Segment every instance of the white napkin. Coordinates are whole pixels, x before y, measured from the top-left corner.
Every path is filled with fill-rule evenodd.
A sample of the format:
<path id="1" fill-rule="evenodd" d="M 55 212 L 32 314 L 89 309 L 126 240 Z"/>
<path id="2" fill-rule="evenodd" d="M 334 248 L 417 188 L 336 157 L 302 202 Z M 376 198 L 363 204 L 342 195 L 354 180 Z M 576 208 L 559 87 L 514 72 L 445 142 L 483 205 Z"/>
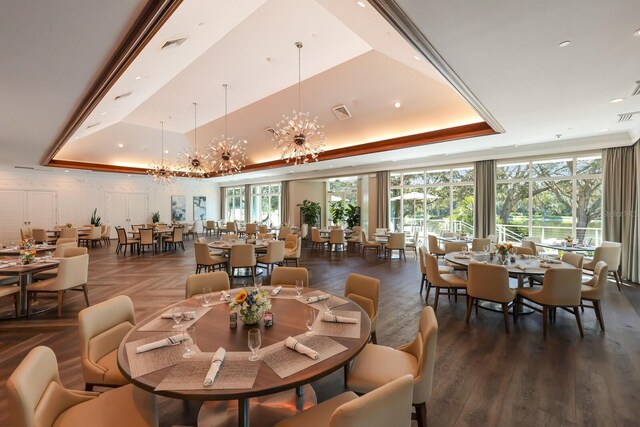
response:
<path id="1" fill-rule="evenodd" d="M 183 341 L 183 340 L 189 338 L 183 334 L 178 334 L 173 336 L 172 336 L 150 343 L 139 346 L 135 349 L 137 354 L 160 348 L 176 345 Z"/>
<path id="2" fill-rule="evenodd" d="M 487 264 L 487 261 L 478 261 L 474 259 L 472 259 L 471 258 L 470 263 L 479 264 Z"/>
<path id="3" fill-rule="evenodd" d="M 231 297 L 226 291 L 222 290 L 221 293 L 220 300 L 222 301 L 226 301 L 231 302 Z"/>
<path id="4" fill-rule="evenodd" d="M 185 311 L 180 314 L 182 314 L 182 318 L 188 320 L 192 320 L 196 318 L 196 311 Z M 172 313 L 165 313 L 161 315 L 162 320 L 163 319 L 173 319 Z"/>
<path id="5" fill-rule="evenodd" d="M 460 255 L 454 255 L 454 259 L 471 259 L 472 257 L 468 255 L 464 255 L 462 254 Z"/>
<path id="6" fill-rule="evenodd" d="M 307 303 L 314 303 L 320 301 L 325 300 L 330 298 L 330 295 L 328 294 L 321 294 L 323 295 L 308 297 L 307 299 Z"/>
<path id="7" fill-rule="evenodd" d="M 210 368 L 207 373 L 204 381 L 202 385 L 209 386 L 213 385 L 215 379 L 225 357 L 227 351 L 223 347 L 219 347 L 215 353 L 212 359 Z"/>
<path id="8" fill-rule="evenodd" d="M 282 286 L 278 286 L 271 291 L 273 292 L 271 292 L 273 296 L 279 295 L 277 294 L 282 290 Z"/>
<path id="9" fill-rule="evenodd" d="M 539 267 L 544 268 L 549 268 L 552 266 L 549 263 L 541 262 L 539 263 Z"/>
<path id="10" fill-rule="evenodd" d="M 285 346 L 298 352 L 299 353 L 307 356 L 316 361 L 319 357 L 319 353 L 301 344 L 295 339 L 292 337 L 288 337 L 285 342 Z"/>
<path id="11" fill-rule="evenodd" d="M 523 271 L 527 270 L 526 269 L 526 267 L 525 266 L 520 264 L 516 264 L 515 267 Z"/>
<path id="12" fill-rule="evenodd" d="M 325 311 L 322 316 L 321 320 L 325 322 L 342 323 L 356 324 L 358 319 L 347 317 L 334 315 Z"/>

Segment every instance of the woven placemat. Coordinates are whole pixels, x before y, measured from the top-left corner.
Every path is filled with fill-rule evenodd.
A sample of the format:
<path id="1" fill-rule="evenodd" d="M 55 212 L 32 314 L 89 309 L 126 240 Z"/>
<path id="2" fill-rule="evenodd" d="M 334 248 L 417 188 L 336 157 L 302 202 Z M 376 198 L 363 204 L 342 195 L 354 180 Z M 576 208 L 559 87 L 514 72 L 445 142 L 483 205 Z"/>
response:
<path id="1" fill-rule="evenodd" d="M 357 311 L 340 311 L 332 310 L 332 314 L 339 316 L 357 319 L 357 323 L 354 324 L 350 323 L 335 323 L 322 321 L 322 317 L 323 311 L 317 314 L 313 327 L 313 332 L 318 335 L 346 338 L 352 338 L 359 339 L 361 330 L 361 312 Z"/>
<path id="2" fill-rule="evenodd" d="M 196 313 L 195 319 L 187 320 L 183 319 L 180 323 L 178 328 L 173 328 L 176 322 L 172 319 L 165 319 L 158 317 L 150 321 L 137 330 L 144 332 L 153 331 L 176 331 L 176 333 L 194 324 L 195 323 L 210 310 L 210 307 L 198 307 L 196 306 L 192 307 L 186 304 L 184 306 L 184 311 L 195 311 Z M 162 314 L 171 314 L 171 310 L 168 310 Z"/>
<path id="3" fill-rule="evenodd" d="M 296 298 L 296 300 L 322 311 L 326 310 L 325 305 L 325 299 L 314 303 L 307 303 L 307 299 L 310 297 L 323 295 L 327 294 L 330 295 L 330 304 L 331 308 L 339 307 L 350 302 L 349 300 L 329 293 L 322 291 L 318 290 L 307 293 L 304 293 L 300 299 Z"/>
<path id="4" fill-rule="evenodd" d="M 178 334 L 178 331 L 158 334 L 128 343 L 125 346 L 132 378 L 136 378 L 143 375 L 175 365 L 185 359 L 181 356 L 185 351 L 184 346 L 180 344 L 172 346 L 160 348 L 138 354 L 135 350 L 138 346 L 156 341 Z M 199 351 L 196 345 L 194 350 Z"/>

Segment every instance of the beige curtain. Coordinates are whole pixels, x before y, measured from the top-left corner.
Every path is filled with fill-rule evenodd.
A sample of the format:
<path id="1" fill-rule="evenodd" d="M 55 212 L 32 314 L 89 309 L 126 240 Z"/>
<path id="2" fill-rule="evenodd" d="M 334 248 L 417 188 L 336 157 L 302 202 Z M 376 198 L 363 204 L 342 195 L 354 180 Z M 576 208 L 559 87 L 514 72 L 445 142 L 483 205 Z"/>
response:
<path id="1" fill-rule="evenodd" d="M 226 199 L 226 188 L 222 187 L 220 187 L 220 217 L 218 217 L 222 220 L 226 219 L 225 215 Z"/>
<path id="2" fill-rule="evenodd" d="M 381 171 L 376 173 L 377 183 L 377 228 L 388 228 L 390 223 L 389 218 L 389 171 Z"/>
<path id="3" fill-rule="evenodd" d="M 496 217 L 495 208 L 495 198 L 496 164 L 495 160 L 487 160 L 483 161 L 475 162 L 475 187 L 474 234 L 476 237 L 483 238 L 491 234 L 495 234 Z"/>
<path id="4" fill-rule="evenodd" d="M 281 181 L 281 221 L 287 223 L 290 227 L 294 221 L 290 218 L 289 205 L 289 181 Z"/>
<path id="5" fill-rule="evenodd" d="M 252 196 L 251 193 L 251 185 L 247 184 L 245 185 L 244 198 L 244 218 L 245 224 L 250 223 L 251 205 Z"/>
<path id="6" fill-rule="evenodd" d="M 640 196 L 639 192 L 640 182 L 640 174 L 638 170 L 640 163 L 640 141 L 631 146 L 611 148 L 603 150 L 603 163 L 604 167 L 603 176 L 603 239 L 622 243 L 621 276 L 636 283 L 640 282 Z"/>

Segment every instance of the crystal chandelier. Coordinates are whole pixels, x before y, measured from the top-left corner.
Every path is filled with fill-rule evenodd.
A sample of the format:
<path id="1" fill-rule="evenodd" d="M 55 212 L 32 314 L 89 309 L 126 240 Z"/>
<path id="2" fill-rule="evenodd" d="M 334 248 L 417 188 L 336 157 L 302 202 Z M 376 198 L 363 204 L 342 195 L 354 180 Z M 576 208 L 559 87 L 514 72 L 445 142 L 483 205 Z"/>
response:
<path id="1" fill-rule="evenodd" d="M 246 161 L 246 140 L 236 141 L 234 137 L 228 137 L 227 128 L 227 100 L 228 84 L 223 84 L 225 92 L 225 106 L 224 129 L 224 133 L 221 137 L 213 139 L 209 148 L 210 152 L 209 154 L 211 162 L 211 172 L 223 175 L 231 175 L 235 173 L 239 173 L 244 166 Z"/>
<path id="2" fill-rule="evenodd" d="M 277 123 L 274 128 L 275 132 L 272 138 L 276 143 L 276 147 L 281 150 L 281 158 L 288 163 L 293 160 L 295 165 L 299 163 L 308 163 L 309 160 L 318 161 L 318 155 L 324 151 L 324 132 L 322 131 L 323 125 L 319 125 L 317 116 L 310 120 L 308 112 L 301 112 L 301 49 L 304 45 L 300 42 L 296 42 L 295 45 L 298 49 L 298 110 L 293 112 L 291 118 L 283 114 L 282 120 Z"/>
<path id="3" fill-rule="evenodd" d="M 194 111 L 194 145 L 193 149 L 187 149 L 182 155 L 182 159 L 183 163 L 182 166 L 184 176 L 197 177 L 202 177 L 208 174 L 209 170 L 207 166 L 208 154 L 205 152 L 199 152 L 197 144 L 197 103 L 193 101 Z"/>
<path id="4" fill-rule="evenodd" d="M 154 161 L 150 163 L 147 173 L 151 178 L 152 176 L 154 182 L 165 185 L 172 183 L 176 177 L 176 173 L 171 167 L 164 159 L 164 122 L 160 122 L 161 124 L 161 158 L 160 162 Z"/>

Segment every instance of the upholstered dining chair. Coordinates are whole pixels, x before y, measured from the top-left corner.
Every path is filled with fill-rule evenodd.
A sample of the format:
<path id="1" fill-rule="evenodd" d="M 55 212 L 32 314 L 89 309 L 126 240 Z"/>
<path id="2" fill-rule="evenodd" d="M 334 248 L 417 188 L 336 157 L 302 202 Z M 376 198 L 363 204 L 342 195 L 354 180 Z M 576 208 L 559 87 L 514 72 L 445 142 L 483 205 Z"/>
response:
<path id="1" fill-rule="evenodd" d="M 425 301 L 428 301 L 429 297 L 430 288 L 429 283 L 430 283 L 427 275 L 426 258 L 426 254 L 429 254 L 427 249 L 425 245 L 418 247 L 418 255 L 421 274 L 421 281 L 420 296 L 424 288 L 426 285 L 427 291 Z M 438 264 L 438 269 L 441 274 L 449 274 L 453 273 L 453 268 L 443 265 Z"/>
<path id="2" fill-rule="evenodd" d="M 441 274 L 437 259 L 431 254 L 426 254 L 427 280 L 427 296 L 429 295 L 430 289 L 433 286 L 436 290 L 433 308 L 436 312 L 440 295 L 454 295 L 457 302 L 457 289 L 466 289 L 467 283 L 465 279 L 455 274 Z M 446 292 L 442 292 L 443 288 Z"/>
<path id="3" fill-rule="evenodd" d="M 381 243 L 375 240 L 372 240 L 374 241 L 368 239 L 367 234 L 365 230 L 361 230 L 361 240 L 362 254 L 364 255 L 367 250 L 374 250 L 376 251 L 376 255 L 380 255 L 379 254 L 381 247 Z"/>
<path id="4" fill-rule="evenodd" d="M 78 247 L 73 243 L 67 243 L 69 244 L 59 245 L 57 246 L 63 246 L 70 245 L 70 246 L 62 249 L 61 255 L 53 255 L 62 258 L 67 258 L 84 255 L 88 254 L 88 249 L 85 247 Z M 44 280 L 54 278 L 58 275 L 58 268 L 54 268 L 45 271 L 33 274 L 33 281 Z M 58 252 L 58 247 L 56 247 L 56 252 Z"/>
<path id="5" fill-rule="evenodd" d="M 588 261 L 583 264 L 583 269 L 594 272 L 596 264 L 600 261 L 604 261 L 608 267 L 608 273 L 613 275 L 614 278 L 619 291 L 622 291 L 619 270 L 621 255 L 621 243 L 613 242 L 603 241 L 601 245 L 595 249 L 594 258 Z"/>
<path id="6" fill-rule="evenodd" d="M 196 264 L 196 274 L 198 274 L 204 270 L 208 272 L 217 269 L 226 271 L 229 260 L 229 258 L 218 255 L 212 255 L 207 244 L 205 243 L 196 242 L 194 245 L 194 249 Z"/>
<path id="7" fill-rule="evenodd" d="M 490 248 L 489 249 L 490 251 L 492 247 L 491 242 L 491 240 L 487 238 L 486 239 L 480 238 L 476 238 L 472 240 L 471 247 L 471 251 L 478 252 L 484 252 L 484 250 L 485 246 Z"/>
<path id="8" fill-rule="evenodd" d="M 319 231 L 317 227 L 312 227 L 311 231 L 312 241 L 312 250 L 315 246 L 319 246 L 322 250 L 327 244 L 328 246 L 329 240 L 325 238 L 322 238 Z"/>
<path id="9" fill-rule="evenodd" d="M 360 397 L 352 392 L 345 392 L 282 421 L 274 426 L 279 427 L 322 426 L 339 427 L 372 427 L 409 426 L 411 422 L 412 401 L 413 393 L 413 379 L 411 375 L 404 375 Z"/>
<path id="10" fill-rule="evenodd" d="M 59 245 L 70 243 L 74 243 L 76 247 L 77 245 L 77 239 L 73 238 L 60 238 L 56 240 L 56 247 Z"/>
<path id="11" fill-rule="evenodd" d="M 64 257 L 64 254 L 67 249 L 77 247 L 77 243 L 74 239 L 73 241 L 64 243 L 61 243 L 57 242 L 56 247 L 52 255 L 53 257 L 57 257 L 59 258 Z"/>
<path id="12" fill-rule="evenodd" d="M 80 311 L 78 317 L 82 368 L 84 380 L 86 384 L 85 390 L 91 391 L 94 386 L 117 387 L 128 383 L 119 370 L 117 363 L 117 351 L 120 343 L 124 337 L 136 324 L 134 309 L 131 299 L 125 295 L 120 295 Z"/>
<path id="13" fill-rule="evenodd" d="M 128 238 L 125 229 L 121 227 L 116 227 L 116 231 L 118 236 L 118 241 L 116 249 L 116 254 L 120 254 L 121 250 L 126 257 L 127 246 L 131 248 L 131 253 L 133 253 L 134 249 L 139 248 L 139 244 L 140 240 L 135 238 Z"/>
<path id="14" fill-rule="evenodd" d="M 347 246 L 347 248 L 352 248 L 357 249 L 362 243 L 362 227 L 360 226 L 354 226 L 352 232 L 351 236 L 346 240 Z"/>
<path id="15" fill-rule="evenodd" d="M 302 280 L 303 284 L 303 287 L 309 287 L 309 274 L 307 269 L 303 267 L 277 267 L 273 269 L 271 277 L 271 286 L 295 287 L 297 280 Z"/>
<path id="16" fill-rule="evenodd" d="M 10 376 L 6 383 L 9 412 L 13 425 L 23 427 L 50 426 L 83 426 L 102 427 L 125 426 L 158 426 L 158 419 L 155 396 L 132 385 L 127 385 L 101 393 L 66 389 L 61 383 L 55 354 L 49 347 L 39 346 L 31 350 Z"/>
<path id="17" fill-rule="evenodd" d="M 356 358 L 349 372 L 347 383 L 348 389 L 360 394 L 366 394 L 398 378 L 409 374 L 413 376 L 413 394 L 412 403 L 415 409 L 417 423 L 419 427 L 427 426 L 427 409 L 426 405 L 431 395 L 435 362 L 438 324 L 434 310 L 430 307 L 425 307 L 420 316 L 418 333 L 413 341 L 395 349 L 388 347 L 369 343 Z"/>
<path id="18" fill-rule="evenodd" d="M 139 243 L 141 252 L 145 252 L 145 247 L 151 247 L 154 254 L 156 253 L 157 243 L 156 239 L 154 237 L 153 228 L 139 228 L 139 238 L 140 242 Z"/>
<path id="19" fill-rule="evenodd" d="M 285 241 L 284 266 L 290 263 L 295 262 L 296 267 L 299 267 L 299 261 L 301 257 L 302 241 L 302 236 L 296 237 L 292 248 L 292 244 L 290 240 Z M 294 235 L 288 235 L 291 236 L 296 236 Z"/>
<path id="20" fill-rule="evenodd" d="M 191 298 L 195 295 L 202 294 L 205 287 L 209 287 L 215 292 L 230 289 L 229 275 L 224 271 L 217 271 L 208 273 L 189 275 L 186 280 L 185 287 L 185 299 Z"/>
<path id="21" fill-rule="evenodd" d="M 570 313 L 574 314 L 581 337 L 584 337 L 579 308 L 581 301 L 582 271 L 575 268 L 551 268 L 545 272 L 543 282 L 542 288 L 519 288 L 516 300 L 516 306 L 514 310 L 514 321 L 517 322 L 520 304 L 526 306 L 534 310 L 542 313 L 543 319 L 543 336 L 546 337 L 548 320 L 550 312 L 555 319 L 555 308 L 563 308 Z M 536 307 L 523 302 L 525 299 L 541 306 L 542 310 Z"/>
<path id="22" fill-rule="evenodd" d="M 522 240 L 521 243 L 521 247 L 523 248 L 527 248 L 531 249 L 532 253 L 532 255 L 537 255 L 537 247 L 535 242 L 530 240 Z"/>
<path id="23" fill-rule="evenodd" d="M 102 245 L 102 232 L 101 227 L 97 226 L 98 227 L 91 227 L 88 234 L 84 236 L 80 237 L 80 242 L 85 242 L 87 247 L 88 247 L 90 243 L 93 248 L 97 244 Z"/>
<path id="24" fill-rule="evenodd" d="M 274 240 L 274 237 L 272 233 L 258 233 L 257 236 L 257 240 Z"/>
<path id="25" fill-rule="evenodd" d="M 78 234 L 77 229 L 72 227 L 72 228 L 65 227 L 60 230 L 59 238 L 73 238 L 77 240 L 78 238 Z"/>
<path id="26" fill-rule="evenodd" d="M 488 301 L 500 304 L 503 312 L 506 333 L 509 334 L 509 303 L 513 302 L 516 296 L 516 291 L 509 288 L 509 276 L 508 271 L 505 266 L 479 263 L 471 263 L 468 268 L 467 289 L 467 311 L 465 321 L 468 325 L 473 305 L 478 300 Z M 478 314 L 476 309 L 476 315 Z"/>
<path id="27" fill-rule="evenodd" d="M 418 236 L 419 234 L 417 230 L 416 232 L 414 232 L 412 237 L 406 241 L 406 249 L 408 250 L 412 250 L 416 256 L 418 255 L 417 248 L 419 243 Z"/>
<path id="28" fill-rule="evenodd" d="M 386 259 L 388 254 L 389 258 L 393 255 L 393 251 L 396 250 L 399 252 L 399 256 L 403 257 L 404 261 L 406 261 L 406 245 L 405 241 L 406 237 L 404 233 L 391 233 L 388 240 L 388 243 L 383 246 L 385 257 Z"/>
<path id="29" fill-rule="evenodd" d="M 284 262 L 285 248 L 285 242 L 281 240 L 275 240 L 269 242 L 267 246 L 267 250 L 266 254 L 257 258 L 257 264 L 265 265 L 267 269 L 267 275 L 269 275 L 274 265 L 280 265 Z"/>
<path id="30" fill-rule="evenodd" d="M 371 322 L 371 340 L 374 344 L 378 342 L 376 334 L 379 305 L 380 283 L 378 279 L 371 277 L 354 273 L 351 273 L 347 278 L 345 284 L 344 296 L 362 307 L 369 317 Z"/>
<path id="31" fill-rule="evenodd" d="M 254 245 L 248 244 L 236 244 L 231 247 L 229 264 L 231 271 L 231 281 L 233 282 L 235 275 L 235 270 L 239 268 L 246 268 L 251 269 L 253 282 L 255 284 L 256 268 L 256 261 Z"/>
<path id="32" fill-rule="evenodd" d="M 259 225 L 258 228 L 258 233 L 265 234 L 269 233 L 268 232 L 268 227 L 265 225 Z"/>
<path id="33" fill-rule="evenodd" d="M 33 239 L 32 229 L 29 227 L 22 227 L 21 229 L 20 227 L 21 240 L 24 240 Z"/>
<path id="34" fill-rule="evenodd" d="M 39 228 L 33 228 L 32 231 L 33 240 L 37 243 L 46 243 L 50 240 L 45 229 Z"/>
<path id="35" fill-rule="evenodd" d="M 344 250 L 345 243 L 344 230 L 340 228 L 336 228 L 331 230 L 329 240 L 329 247 L 331 252 L 337 251 L 339 246 Z"/>
<path id="36" fill-rule="evenodd" d="M 580 254 L 570 252 L 566 252 L 562 255 L 561 259 L 562 261 L 567 263 L 575 267 L 575 268 L 582 269 L 583 267 L 584 260 L 584 256 Z"/>
<path id="37" fill-rule="evenodd" d="M 19 278 L 11 276 L 0 276 L 0 298 L 12 296 L 14 305 L 15 315 L 17 319 L 20 314 L 19 310 L 20 304 L 20 293 Z"/>
<path id="38" fill-rule="evenodd" d="M 224 231 L 228 234 L 230 233 L 237 234 L 238 230 L 237 229 L 237 225 L 235 221 L 227 221 L 226 224 Z"/>
<path id="39" fill-rule="evenodd" d="M 581 292 L 581 308 L 593 308 L 602 331 L 605 330 L 604 322 L 600 302 L 604 299 L 606 291 L 606 286 L 608 279 L 608 267 L 605 261 L 599 261 L 594 268 L 594 274 L 589 281 L 582 283 Z M 591 305 L 584 305 L 585 301 L 591 302 Z"/>
<path id="40" fill-rule="evenodd" d="M 172 231 L 171 237 L 163 239 L 163 243 L 165 247 L 173 246 L 173 250 L 177 250 L 178 244 L 182 248 L 183 252 L 185 251 L 184 242 L 184 228 L 181 226 L 175 226 Z"/>
<path id="41" fill-rule="evenodd" d="M 446 255 L 446 253 L 440 246 L 437 239 L 437 236 L 433 234 L 429 234 L 428 237 L 428 248 L 430 253 L 437 258 Z"/>
<path id="42" fill-rule="evenodd" d="M 40 293 L 56 293 L 58 304 L 58 317 L 62 316 L 63 297 L 65 292 L 70 290 L 83 291 L 87 306 L 89 306 L 87 283 L 89 255 L 87 254 L 62 259 L 59 262 L 57 277 L 32 283 L 27 286 L 27 316 L 30 316 L 30 306 L 31 300 L 30 296 Z M 70 248 L 66 252 L 72 251 L 75 248 Z"/>
<path id="43" fill-rule="evenodd" d="M 101 238 L 104 243 L 108 246 L 112 245 L 111 244 L 111 226 L 107 225 L 105 225 L 101 233 Z"/>
<path id="44" fill-rule="evenodd" d="M 257 224 L 254 223 L 250 223 L 246 225 L 246 229 L 245 230 L 247 237 L 251 238 L 255 238 L 258 232 L 257 228 Z"/>
<path id="45" fill-rule="evenodd" d="M 444 252 L 447 254 L 453 252 L 457 252 L 464 251 L 468 250 L 468 245 L 464 242 L 445 242 L 444 247 Z M 457 271 L 466 271 L 468 267 L 456 263 L 445 260 L 445 265 L 452 268 Z"/>
<path id="46" fill-rule="evenodd" d="M 533 250 L 529 247 L 519 246 L 514 246 L 514 248 L 516 252 L 516 254 L 521 255 L 534 255 L 534 254 Z"/>

